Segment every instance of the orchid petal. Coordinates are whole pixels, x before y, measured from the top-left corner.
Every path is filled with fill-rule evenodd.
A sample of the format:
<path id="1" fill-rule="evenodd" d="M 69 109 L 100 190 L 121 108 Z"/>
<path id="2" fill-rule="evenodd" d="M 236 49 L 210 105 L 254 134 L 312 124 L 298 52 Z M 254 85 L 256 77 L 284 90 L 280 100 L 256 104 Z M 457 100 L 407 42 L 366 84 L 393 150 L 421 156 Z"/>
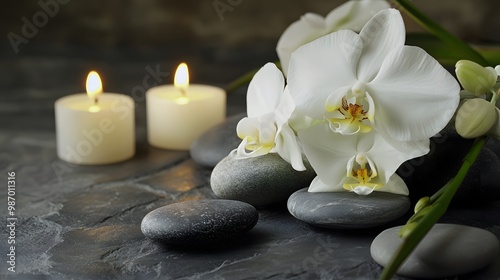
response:
<path id="1" fill-rule="evenodd" d="M 273 147 L 261 146 L 256 149 L 249 152 L 247 152 L 246 147 L 247 147 L 249 138 L 245 137 L 236 150 L 236 153 L 233 158 L 236 159 L 242 159 L 251 157 L 255 157 L 267 154 L 273 149 Z"/>
<path id="2" fill-rule="evenodd" d="M 325 22 L 322 16 L 312 13 L 307 13 L 299 20 L 291 24 L 283 33 L 278 41 L 276 50 L 284 72 L 286 75 L 288 68 L 292 53 L 299 47 L 316 39 L 326 34 Z"/>
<path id="3" fill-rule="evenodd" d="M 296 136 L 293 131 L 288 125 L 289 124 L 284 124 L 281 128 L 280 132 L 276 138 L 276 145 L 275 149 L 278 154 L 286 161 L 290 163 L 294 169 L 298 171 L 302 171 L 306 170 L 302 158 L 302 152 Z"/>
<path id="4" fill-rule="evenodd" d="M 259 131 L 259 141 L 261 145 L 268 146 L 274 146 L 274 143 L 277 132 L 276 126 L 272 123 L 267 122 L 265 123 L 261 123 L 261 125 Z"/>
<path id="5" fill-rule="evenodd" d="M 323 124 L 323 120 L 319 120 L 313 119 L 304 115 L 300 114 L 295 110 L 290 117 L 289 121 L 288 122 L 289 126 L 295 131 L 297 132 L 311 127 L 319 124 Z"/>
<path id="6" fill-rule="evenodd" d="M 272 63 L 267 63 L 255 74 L 249 85 L 247 93 L 247 111 L 248 117 L 256 117 L 273 112 L 278 105 L 284 88 L 285 82 L 282 72 Z"/>
<path id="7" fill-rule="evenodd" d="M 396 194 L 405 195 L 407 196 L 409 193 L 409 191 L 405 183 L 402 179 L 401 177 L 396 174 L 393 174 L 387 183 L 376 190 L 376 191 L 392 193 Z"/>
<path id="8" fill-rule="evenodd" d="M 320 178 L 319 176 L 318 176 L 314 178 L 310 185 L 308 189 L 308 192 L 344 192 L 345 190 L 340 186 L 333 186 L 325 184 Z"/>
<path id="9" fill-rule="evenodd" d="M 369 93 L 366 93 L 366 99 L 368 103 L 368 109 L 369 107 L 367 114 L 368 119 L 373 123 L 375 114 L 375 105 L 373 99 Z"/>
<path id="10" fill-rule="evenodd" d="M 376 14 L 373 18 L 368 21 L 359 34 L 363 43 L 363 50 L 358 63 L 357 70 L 358 68 L 357 75 L 358 79 L 365 82 L 369 82 L 375 77 L 389 52 L 404 45 L 406 33 L 404 23 L 401 14 L 396 9 L 385 9 Z"/>
<path id="11" fill-rule="evenodd" d="M 332 92 L 328 96 L 325 103 L 325 110 L 329 112 L 335 111 L 336 110 L 342 106 L 342 98 L 347 95 L 351 88 L 351 86 L 346 86 L 337 89 Z"/>
<path id="12" fill-rule="evenodd" d="M 275 115 L 275 119 L 278 130 L 279 132 L 280 127 L 287 122 L 290 118 L 295 109 L 295 104 L 291 96 L 289 91 L 288 86 L 286 86 L 281 96 L 281 99 L 274 113 Z"/>
<path id="13" fill-rule="evenodd" d="M 330 32 L 342 29 L 349 29 L 355 31 L 360 31 L 363 26 L 379 11 L 390 7 L 387 1 L 379 0 L 363 0 L 359 1 L 349 1 L 341 5 L 337 8 L 331 11 L 326 17 L 326 25 L 329 29 Z"/>
<path id="14" fill-rule="evenodd" d="M 336 133 L 339 133 L 343 135 L 354 135 L 360 133 L 365 133 L 370 131 L 371 127 L 361 124 L 356 123 L 352 123 L 351 120 L 344 120 L 337 119 L 333 120 L 330 120 L 330 121 L 329 125 L 331 130 Z"/>
<path id="15" fill-rule="evenodd" d="M 420 48 L 416 47 L 405 46 L 394 50 L 387 56 L 376 78 L 368 85 L 368 89 L 374 100 L 377 111 L 375 118 L 375 128 L 382 133 L 399 141 L 422 140 L 434 135 L 444 128 L 454 114 L 458 105 L 460 88 L 456 80 L 433 58 Z"/>
<path id="16" fill-rule="evenodd" d="M 386 183 L 389 179 L 396 171 L 400 165 L 408 160 L 427 154 L 429 152 L 430 140 L 428 139 L 419 141 L 400 143 L 397 146 L 392 143 L 388 142 L 379 133 L 374 133 L 372 147 L 366 154 L 367 157 L 374 162 L 378 171 L 381 182 Z"/>
<path id="17" fill-rule="evenodd" d="M 328 125 L 318 125 L 299 132 L 298 135 L 303 147 L 305 154 L 311 165 L 322 180 L 332 186 L 338 186 L 346 176 L 346 167 L 350 159 L 357 153 L 356 148 L 358 135 L 350 136 L 342 135 L 331 131 Z"/>
<path id="18" fill-rule="evenodd" d="M 375 187 L 362 186 L 358 186 L 351 190 L 358 195 L 368 195 L 372 193 L 375 189 Z"/>
<path id="19" fill-rule="evenodd" d="M 269 115 L 266 115 L 260 118 L 250 118 L 246 117 L 238 122 L 236 130 L 239 138 L 244 139 L 242 141 L 236 150 L 236 157 L 240 158 L 260 156 L 273 151 L 275 145 L 276 129 L 274 122 L 269 121 Z M 248 149 L 251 152 L 247 152 Z"/>
<path id="20" fill-rule="evenodd" d="M 245 117 L 239 121 L 236 128 L 237 134 L 240 139 L 242 139 L 248 136 L 252 136 L 253 137 L 258 138 L 259 132 L 259 124 L 257 120 L 258 119 Z"/>
<path id="21" fill-rule="evenodd" d="M 338 88 L 354 84 L 356 80 L 355 75 L 356 64 L 361 51 L 362 45 L 361 40 L 357 34 L 352 31 L 346 30 L 343 30 L 327 35 L 301 47 L 293 53 L 288 71 L 288 83 L 291 95 L 294 100 L 298 110 L 305 115 L 318 119 L 322 119 L 325 108 L 325 104 L 326 100 L 331 93 Z"/>

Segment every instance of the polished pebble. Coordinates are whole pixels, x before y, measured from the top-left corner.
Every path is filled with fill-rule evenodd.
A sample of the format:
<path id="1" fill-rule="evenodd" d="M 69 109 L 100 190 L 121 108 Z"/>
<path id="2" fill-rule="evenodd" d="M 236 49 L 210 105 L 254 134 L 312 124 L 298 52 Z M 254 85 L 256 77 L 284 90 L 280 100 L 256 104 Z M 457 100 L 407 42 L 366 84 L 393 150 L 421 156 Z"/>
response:
<path id="1" fill-rule="evenodd" d="M 209 167 L 213 167 L 233 150 L 236 149 L 242 140 L 236 135 L 236 126 L 239 121 L 247 115 L 245 114 L 238 114 L 228 118 L 222 123 L 210 129 L 193 142 L 190 149 L 190 154 L 194 161 L 202 165 Z"/>
<path id="2" fill-rule="evenodd" d="M 222 160 L 214 169 L 211 176 L 211 186 L 213 191 L 219 198 L 239 200 L 258 207 L 267 206 L 286 201 L 291 194 L 297 190 L 308 186 L 312 180 L 316 175 L 308 163 L 305 163 L 307 170 L 299 172 L 293 169 L 289 163 L 284 160 L 277 154 L 268 154 L 259 157 L 240 159 L 234 159 L 231 155 Z"/>
<path id="3" fill-rule="evenodd" d="M 289 212 L 296 218 L 310 224 L 321 227 L 347 229 L 367 228 L 379 226 L 395 220 L 405 214 L 410 206 L 410 200 L 406 196 L 389 193 L 379 192 L 374 192 L 369 195 L 358 195 L 352 192 L 309 192 L 305 188 L 292 194 L 288 200 L 287 204 Z"/>
<path id="4" fill-rule="evenodd" d="M 214 245 L 228 240 L 237 237 L 253 228 L 258 220 L 258 213 L 254 207 L 246 203 L 238 201 L 213 199 L 215 200 L 199 200 L 174 203 L 154 210 L 147 214 L 143 219 L 141 225 L 141 230 L 146 237 L 172 245 L 183 246 Z"/>
<path id="5" fill-rule="evenodd" d="M 468 273 L 486 266 L 492 262 L 498 255 L 499 251 L 499 242 L 496 236 L 490 232 L 479 228 L 453 224 L 436 224 L 421 242 L 404 264 L 399 270 L 398 274 L 409 277 L 428 278 L 433 278 L 450 277 Z M 370 249 L 372 258 L 379 264 L 383 266 L 387 265 L 390 259 L 403 240 L 397 236 L 401 226 L 388 229 L 379 234 L 373 241 Z"/>

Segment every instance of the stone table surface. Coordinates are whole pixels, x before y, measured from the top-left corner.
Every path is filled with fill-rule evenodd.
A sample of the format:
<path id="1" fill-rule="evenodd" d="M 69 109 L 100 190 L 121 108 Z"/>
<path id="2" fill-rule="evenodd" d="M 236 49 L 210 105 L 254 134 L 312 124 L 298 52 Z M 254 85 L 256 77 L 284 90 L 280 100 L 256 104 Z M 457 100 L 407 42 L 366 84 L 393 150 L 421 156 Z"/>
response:
<path id="1" fill-rule="evenodd" d="M 11 57 L 3 55 L 0 64 L 0 166 L 3 189 L 0 193 L 0 214 L 2 225 L 0 279 L 353 279 L 376 279 L 382 269 L 370 258 L 369 247 L 374 237 L 385 228 L 404 223 L 408 215 L 387 226 L 364 230 L 328 230 L 310 226 L 292 217 L 288 212 L 284 203 L 267 209 L 259 209 L 260 220 L 253 229 L 239 239 L 214 249 L 187 250 L 173 249 L 145 238 L 140 230 L 141 219 L 152 210 L 175 202 L 215 198 L 208 181 L 212 170 L 199 165 L 192 160 L 187 152 L 161 150 L 149 146 L 146 140 L 145 101 L 136 95 L 136 130 L 137 152 L 133 159 L 118 164 L 103 166 L 73 166 L 60 161 L 56 155 L 53 103 L 58 97 L 83 91 L 82 81 L 90 67 L 103 70 L 105 89 L 131 95 L 134 87 L 141 84 L 148 67 L 153 68 L 159 65 L 167 72 L 174 68 L 176 59 L 161 52 L 137 53 L 90 50 L 76 47 L 71 49 L 33 46 L 22 55 Z M 239 59 L 240 51 L 229 52 L 225 55 L 212 49 L 203 50 L 191 59 L 198 69 L 198 81 L 221 85 L 248 70 L 276 58 L 270 47 L 267 51 L 248 53 Z M 489 230 L 500 238 L 499 202 L 468 209 L 451 209 L 441 221 L 475 226 Z M 7 174 L 10 170 L 16 172 L 16 273 L 6 271 L 7 233 Z M 500 279 L 500 255 L 493 264 L 479 271 L 453 279 Z M 228 115 L 244 112 L 245 88 L 228 96 Z M 170 77 L 163 82 L 172 82 Z"/>

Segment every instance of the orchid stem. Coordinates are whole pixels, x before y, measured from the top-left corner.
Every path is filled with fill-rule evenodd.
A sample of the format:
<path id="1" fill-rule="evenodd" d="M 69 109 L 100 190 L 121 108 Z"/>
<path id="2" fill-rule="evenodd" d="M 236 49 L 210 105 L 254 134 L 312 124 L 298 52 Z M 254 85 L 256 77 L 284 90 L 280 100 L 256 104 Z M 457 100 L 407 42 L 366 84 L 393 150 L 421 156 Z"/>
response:
<path id="1" fill-rule="evenodd" d="M 225 87 L 225 91 L 228 93 L 230 93 L 247 84 L 248 84 L 259 69 L 254 69 L 244 74 L 233 81 Z"/>
<path id="2" fill-rule="evenodd" d="M 465 178 L 470 168 L 476 159 L 485 143 L 486 143 L 486 137 L 484 136 L 476 139 L 476 140 L 464 159 L 464 161 L 456 176 L 437 192 L 432 197 L 433 203 L 425 208 L 430 207 L 428 211 L 418 219 L 416 216 L 418 216 L 420 211 L 416 213 L 409 219 L 409 223 L 415 220 L 416 225 L 407 236 L 403 237 L 403 241 L 383 271 L 380 278 L 382 280 L 389 280 L 397 271 L 402 264 L 425 236 L 446 211 L 453 197 Z"/>
<path id="3" fill-rule="evenodd" d="M 434 21 L 420 11 L 407 0 L 391 0 L 399 9 L 404 11 L 407 14 L 419 24 L 432 34 L 439 38 L 443 42 L 449 47 L 461 52 L 462 55 L 462 59 L 468 59 L 476 62 L 485 66 L 489 64 L 484 58 L 484 57 L 471 47 L 467 44 L 452 34 L 447 31 Z"/>

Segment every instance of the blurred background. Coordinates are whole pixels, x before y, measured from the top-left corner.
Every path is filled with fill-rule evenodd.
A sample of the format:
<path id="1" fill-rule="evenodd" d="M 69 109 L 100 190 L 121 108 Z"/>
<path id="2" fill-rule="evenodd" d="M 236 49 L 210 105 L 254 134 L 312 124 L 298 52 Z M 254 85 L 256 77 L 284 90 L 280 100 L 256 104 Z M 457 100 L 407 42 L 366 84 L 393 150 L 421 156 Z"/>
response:
<path id="1" fill-rule="evenodd" d="M 58 3 L 58 11 L 49 16 L 47 24 L 40 29 L 33 41 L 56 44 L 79 44 L 85 46 L 110 49 L 126 47 L 144 51 L 148 49 L 174 45 L 211 46 L 237 47 L 252 44 L 274 45 L 285 28 L 307 11 L 325 15 L 334 8 L 346 1 L 340 0 L 318 0 L 314 1 L 298 0 L 195 0 L 173 1 L 149 0 L 107 0 L 103 1 L 93 0 L 4 0 L 1 30 L 3 35 L 13 32 L 20 35 L 24 17 L 33 22 L 33 16 L 42 9 L 43 3 Z M 487 41 L 500 39 L 500 32 L 495 28 L 499 26 L 498 20 L 499 0 L 441 0 L 437 1 L 425 0 L 415 0 L 414 4 L 448 30 L 469 41 Z M 414 31 L 419 28 L 411 22 L 407 22 L 408 31 Z M 21 50 L 30 46 L 22 46 Z"/>
<path id="2" fill-rule="evenodd" d="M 190 67 L 192 82 L 224 86 L 237 77 L 269 61 L 277 61 L 275 46 L 282 32 L 305 12 L 313 12 L 324 15 L 345 1 L 337 0 L 273 0 L 195 0 L 173 1 L 149 0 L 3 0 L 0 29 L 2 36 L 0 48 L 0 112 L 4 117 L 0 118 L 0 125 L 7 125 L 13 117 L 24 126 L 35 129 L 53 127 L 53 102 L 59 97 L 84 91 L 84 81 L 89 70 L 95 69 L 100 73 L 103 80 L 105 91 L 132 95 L 136 101 L 139 123 L 144 125 L 144 92 L 151 84 L 144 84 L 144 78 L 148 75 L 153 75 L 157 84 L 172 83 L 173 77 L 172 73 L 181 61 L 186 61 Z M 492 44 L 500 42 L 499 19 L 500 2 L 496 0 L 420 0 L 413 3 L 448 30 L 471 43 Z M 239 112 L 245 94 L 243 90 L 229 96 L 228 115 Z M 411 19 L 405 18 L 408 32 L 423 31 Z"/>

